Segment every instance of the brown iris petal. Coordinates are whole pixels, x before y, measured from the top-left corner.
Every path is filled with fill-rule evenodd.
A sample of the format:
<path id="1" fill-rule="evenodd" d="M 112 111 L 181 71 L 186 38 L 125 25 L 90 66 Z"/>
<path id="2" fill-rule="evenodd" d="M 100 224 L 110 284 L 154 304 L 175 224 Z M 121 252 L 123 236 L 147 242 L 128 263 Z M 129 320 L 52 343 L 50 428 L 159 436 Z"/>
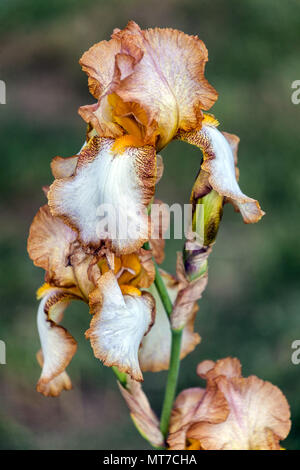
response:
<path id="1" fill-rule="evenodd" d="M 84 54 L 80 61 L 83 69 L 88 75 L 90 91 L 98 100 L 98 104 L 81 107 L 79 111 L 82 117 L 93 125 L 101 136 L 116 137 L 131 130 L 132 123 L 141 123 L 144 129 L 141 134 L 145 143 L 154 144 L 153 137 L 159 134 L 157 149 L 163 148 L 174 136 L 178 129 L 189 130 L 201 127 L 202 110 L 208 110 L 217 99 L 217 93 L 204 77 L 204 71 L 208 56 L 204 43 L 195 36 L 189 36 L 178 30 L 160 28 L 141 30 L 135 22 L 130 21 L 124 30 L 115 30 L 110 41 L 101 41 Z M 117 105 L 108 102 L 107 97 L 113 94 L 123 101 Z M 124 107 L 121 111 L 119 104 Z"/>
<path id="2" fill-rule="evenodd" d="M 142 389 L 141 384 L 131 379 L 127 375 L 127 384 L 125 388 L 119 384 L 120 391 L 126 402 L 129 408 L 132 419 L 137 428 L 144 438 L 148 440 L 154 447 L 161 447 L 165 443 L 159 427 L 159 421 L 153 411 L 145 394 Z"/>
<path id="3" fill-rule="evenodd" d="M 240 211 L 245 223 L 254 223 L 259 221 L 264 214 L 260 207 L 258 201 L 245 195 L 241 190 L 237 182 L 238 172 L 236 169 L 237 157 L 237 150 L 239 138 L 233 134 L 223 133 L 219 132 L 217 128 L 218 123 L 211 115 L 206 115 L 200 130 L 189 132 L 179 131 L 176 138 L 187 142 L 200 148 L 203 153 L 203 162 L 201 166 L 201 171 L 208 173 L 208 182 L 211 188 L 231 202 Z M 207 182 L 203 181 L 200 187 L 204 190 L 204 183 L 207 187 Z"/>
<path id="4" fill-rule="evenodd" d="M 201 449 L 210 450 L 277 450 L 281 449 L 279 441 L 285 438 L 288 434 L 291 426 L 289 406 L 285 397 L 277 387 L 254 376 L 246 378 L 241 376 L 241 364 L 236 358 L 226 358 L 216 362 L 210 361 L 204 361 L 198 365 L 197 373 L 208 381 L 205 389 L 188 389 L 181 393 L 176 400 L 173 411 L 168 442 L 171 449 L 184 449 L 187 441 L 195 440 L 200 443 Z M 211 414 L 210 419 L 207 413 Z"/>

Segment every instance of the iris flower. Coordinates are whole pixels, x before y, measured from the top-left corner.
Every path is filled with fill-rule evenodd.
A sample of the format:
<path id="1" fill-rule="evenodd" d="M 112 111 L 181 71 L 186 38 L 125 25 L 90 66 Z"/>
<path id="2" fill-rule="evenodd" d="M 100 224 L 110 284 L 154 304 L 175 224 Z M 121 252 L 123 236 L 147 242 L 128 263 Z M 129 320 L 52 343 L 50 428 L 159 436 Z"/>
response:
<path id="1" fill-rule="evenodd" d="M 32 224 L 28 241 L 28 251 L 35 264 L 46 270 L 46 283 L 38 290 L 38 297 L 41 301 L 39 306 L 37 323 L 43 352 L 38 355 L 39 362 L 43 364 L 42 374 L 38 383 L 38 390 L 45 394 L 56 394 L 64 388 L 68 388 L 69 381 L 64 372 L 76 351 L 76 341 L 60 324 L 65 309 L 71 300 L 82 300 L 89 304 L 92 317 L 90 328 L 86 333 L 86 337 L 90 339 L 95 355 L 107 365 L 116 365 L 120 370 L 128 372 L 137 380 L 141 380 L 142 376 L 138 360 L 138 353 L 141 340 L 153 324 L 155 312 L 155 305 L 152 295 L 140 289 L 150 286 L 154 279 L 154 271 L 151 253 L 141 250 L 138 254 L 124 255 L 117 257 L 108 253 L 86 254 L 78 241 L 77 234 L 59 218 L 52 216 L 47 205 L 39 210 Z"/>
<path id="2" fill-rule="evenodd" d="M 196 36 L 190 36 L 176 30 L 159 28 L 143 30 L 132 20 L 124 30 L 115 29 L 110 40 L 97 43 L 84 53 L 80 61 L 83 70 L 87 73 L 90 92 L 96 100 L 94 104 L 82 106 L 78 112 L 89 125 L 86 144 L 78 156 L 70 157 L 67 171 L 58 172 L 48 194 L 50 208 L 53 215 L 61 217 L 72 227 L 77 230 L 82 244 L 97 248 L 101 243 L 102 238 L 99 232 L 99 208 L 109 204 L 123 215 L 117 222 L 117 233 L 123 233 L 122 238 L 111 231 L 106 236 L 116 254 L 127 254 L 138 250 L 148 238 L 147 206 L 153 200 L 160 162 L 156 154 L 172 140 L 179 139 L 199 147 L 203 153 L 201 168 L 207 177 L 207 192 L 214 190 L 233 204 L 241 213 L 246 223 L 257 222 L 263 214 L 258 202 L 242 193 L 237 181 L 233 148 L 225 135 L 218 130 L 218 120 L 206 113 L 216 101 L 218 94 L 203 75 L 208 56 L 204 43 Z M 123 232 L 123 216 L 130 227 L 139 227 L 138 234 L 132 236 L 130 230 Z"/>
<path id="3" fill-rule="evenodd" d="M 142 370 L 158 371 L 169 367 L 171 336 L 169 323 L 153 284 L 155 272 L 150 252 L 143 249 L 143 244 L 148 240 L 158 261 L 162 260 L 162 243 L 150 239 L 153 227 L 149 223 L 148 213 L 155 196 L 155 187 L 162 175 L 163 163 L 158 153 L 172 140 L 182 140 L 198 147 L 202 151 L 200 171 L 193 190 L 192 201 L 195 206 L 204 195 L 217 194 L 221 205 L 230 200 L 241 213 L 245 222 L 257 222 L 263 214 L 258 202 L 242 193 L 237 181 L 236 154 L 238 137 L 218 131 L 218 122 L 208 111 L 217 99 L 217 93 L 204 76 L 205 65 L 208 59 L 207 49 L 200 39 L 172 29 L 155 28 L 142 31 L 136 23 L 131 21 L 124 30 L 114 30 L 111 39 L 96 44 L 84 53 L 80 61 L 83 70 L 88 74 L 89 90 L 97 102 L 80 108 L 79 113 L 88 124 L 86 141 L 78 154 L 68 158 L 54 157 L 51 166 L 55 180 L 47 191 L 48 204 L 40 209 L 31 226 L 28 244 L 28 251 L 35 264 L 46 270 L 46 283 L 38 292 L 40 303 L 38 314 L 38 326 L 42 348 L 37 358 L 43 369 L 37 389 L 46 395 L 59 393 L 63 388 L 68 389 L 72 385 L 65 370 L 76 351 L 76 341 L 60 324 L 66 307 L 71 300 L 82 300 L 88 304 L 92 315 L 90 327 L 86 333 L 96 357 L 109 366 L 115 366 L 136 381 L 142 381 Z M 184 260 L 180 260 L 176 279 L 161 271 L 174 306 L 171 322 L 173 328 L 183 329 L 181 357 L 189 353 L 201 339 L 193 330 L 197 301 L 206 286 L 206 276 L 195 279 Z M 103 227 L 103 215 L 106 223 Z"/>
<path id="4" fill-rule="evenodd" d="M 215 362 L 208 360 L 198 364 L 197 372 L 200 377 L 206 380 L 206 388 L 195 387 L 187 389 L 181 392 L 174 403 L 167 442 L 170 450 L 281 450 L 280 441 L 286 438 L 291 428 L 290 409 L 286 398 L 278 388 L 269 382 L 264 381 L 255 376 L 242 377 L 241 370 L 241 365 L 238 359 L 228 357 Z M 155 447 L 164 445 L 164 440 L 159 428 L 159 423 L 149 404 L 140 384 L 129 379 L 127 389 L 120 386 L 120 390 L 128 405 L 134 422 L 141 433 Z"/>
<path id="5" fill-rule="evenodd" d="M 283 393 L 275 386 L 254 376 L 244 378 L 241 374 L 241 365 L 238 359 L 226 358 L 216 362 L 210 361 L 204 361 L 198 365 L 197 374 L 207 382 L 206 388 L 191 388 L 180 393 L 175 402 L 171 419 L 168 442 L 171 449 L 212 450 L 281 450 L 280 441 L 286 438 L 291 428 L 289 405 Z"/>
<path id="6" fill-rule="evenodd" d="M 105 247 L 96 252 L 86 253 L 79 241 L 77 232 L 57 217 L 51 215 L 50 208 L 46 204 L 38 212 L 32 223 L 28 240 L 28 252 L 35 265 L 46 270 L 45 283 L 38 291 L 39 306 L 37 322 L 41 345 L 37 358 L 42 368 L 42 373 L 36 389 L 45 395 L 59 395 L 62 390 L 71 388 L 71 382 L 65 370 L 76 352 L 77 344 L 74 338 L 60 325 L 65 310 L 71 300 L 82 300 L 88 304 L 92 315 L 90 327 L 86 333 L 86 338 L 90 340 L 95 356 L 108 366 L 117 366 L 120 371 L 128 373 L 134 380 L 142 381 L 142 370 L 158 371 L 168 368 L 171 338 L 169 323 L 153 283 L 155 274 L 151 251 L 140 249 L 135 253 L 117 256 Z M 196 312 L 194 307 L 193 313 L 184 331 L 181 354 L 183 358 L 200 342 L 200 336 L 192 331 Z M 178 281 L 166 273 L 162 272 L 172 299 L 176 298 L 179 286 Z M 159 250 L 157 255 L 161 260 L 162 254 Z"/>

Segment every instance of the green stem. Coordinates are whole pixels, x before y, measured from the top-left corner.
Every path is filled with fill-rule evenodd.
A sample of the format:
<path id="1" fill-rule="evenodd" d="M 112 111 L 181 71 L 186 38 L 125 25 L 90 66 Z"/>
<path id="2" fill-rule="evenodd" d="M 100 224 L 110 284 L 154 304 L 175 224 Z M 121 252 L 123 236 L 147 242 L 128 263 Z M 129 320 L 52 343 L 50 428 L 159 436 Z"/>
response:
<path id="1" fill-rule="evenodd" d="M 160 428 L 163 435 L 166 438 L 168 434 L 170 418 L 171 414 L 176 391 L 178 376 L 179 375 L 180 361 L 181 342 L 182 336 L 182 330 L 172 330 L 172 341 L 170 362 L 163 406 L 161 418 Z"/>
<path id="2" fill-rule="evenodd" d="M 127 378 L 126 373 L 119 371 L 119 370 L 116 366 L 112 366 L 112 369 L 118 380 L 125 389 L 127 385 Z"/>
<path id="3" fill-rule="evenodd" d="M 160 428 L 165 439 L 168 434 L 170 418 L 171 414 L 176 391 L 180 365 L 180 356 L 181 348 L 182 330 L 175 330 L 171 328 L 172 335 L 171 342 L 170 364 L 169 366 L 167 382 L 166 386 L 161 418 Z M 157 265 L 154 260 L 156 277 L 155 278 L 155 285 L 164 307 L 169 318 L 171 317 L 173 306 L 164 282 L 161 276 Z M 148 241 L 144 246 L 145 249 L 151 249 Z"/>
<path id="4" fill-rule="evenodd" d="M 171 313 L 172 315 L 173 306 L 168 293 L 167 289 L 163 280 L 161 276 L 158 268 L 156 264 L 155 262 L 155 280 L 154 282 L 157 290 L 159 294 L 164 307 L 167 314 L 170 319 Z"/>
<path id="5" fill-rule="evenodd" d="M 154 283 L 163 304 L 166 312 L 169 318 L 170 318 L 172 312 L 173 306 L 168 293 L 167 289 L 163 280 L 160 274 L 159 269 L 154 259 L 153 258 L 153 262 L 155 267 L 155 278 Z M 151 250 L 149 242 L 144 243 L 144 249 L 149 250 Z"/>

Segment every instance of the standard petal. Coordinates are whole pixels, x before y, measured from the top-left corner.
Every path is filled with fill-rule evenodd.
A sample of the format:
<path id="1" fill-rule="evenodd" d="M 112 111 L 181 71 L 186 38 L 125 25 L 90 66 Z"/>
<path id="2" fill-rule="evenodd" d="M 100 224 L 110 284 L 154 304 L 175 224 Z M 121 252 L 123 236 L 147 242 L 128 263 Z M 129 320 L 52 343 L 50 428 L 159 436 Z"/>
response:
<path id="1" fill-rule="evenodd" d="M 173 406 L 171 422 L 170 431 L 171 433 L 176 431 L 184 425 L 189 423 L 188 418 L 197 408 L 199 404 L 203 398 L 206 391 L 203 388 L 195 387 L 193 388 L 186 389 L 179 394 L 176 399 Z"/>
<path id="2" fill-rule="evenodd" d="M 206 380 L 212 380 L 221 375 L 222 375 L 228 378 L 241 377 L 241 364 L 239 360 L 235 358 L 228 357 L 228 358 L 218 360 L 218 361 L 214 362 L 210 360 L 203 361 L 197 365 L 197 374 L 202 378 Z"/>
<path id="3" fill-rule="evenodd" d="M 154 324 L 149 332 L 143 339 L 139 353 L 140 366 L 143 371 L 149 371 L 156 372 L 169 369 L 169 364 L 171 345 L 171 336 L 170 323 L 160 298 L 156 290 L 155 286 L 151 286 L 149 290 L 156 302 L 156 315 Z M 190 318 L 183 331 L 180 357 L 182 359 L 188 354 L 193 351 L 196 346 L 201 340 L 200 336 L 194 332 L 194 323 L 196 311 L 194 309 L 194 313 Z M 174 302 L 176 298 L 178 290 L 178 284 L 174 278 L 163 271 L 160 271 L 169 293 L 170 299 Z"/>
<path id="4" fill-rule="evenodd" d="M 203 42 L 195 36 L 189 36 L 178 30 L 154 28 L 143 31 L 135 22 L 131 21 L 123 31 L 116 32 L 113 37 L 120 40 L 124 46 L 137 47 L 142 53 L 142 58 L 135 65 L 132 73 L 122 80 L 115 91 L 124 101 L 138 103 L 148 114 L 148 125 L 154 121 L 158 124 L 159 140 L 157 147 L 162 148 L 173 138 L 178 129 L 191 130 L 200 126 L 202 117 L 201 109 L 207 110 L 213 105 L 217 98 L 217 93 L 204 77 L 204 70 L 208 57 L 207 50 Z"/>
<path id="5" fill-rule="evenodd" d="M 89 89 L 93 96 L 99 101 L 95 104 L 81 107 L 79 111 L 80 115 L 95 128 L 100 136 L 116 138 L 123 134 L 138 135 L 146 143 L 154 144 L 159 133 L 157 147 L 162 148 L 173 138 L 178 129 L 190 130 L 201 127 L 202 109 L 207 110 L 213 105 L 217 98 L 217 93 L 204 77 L 204 70 L 208 57 L 207 50 L 203 42 L 195 36 L 190 36 L 176 30 L 155 28 L 142 31 L 135 22 L 131 21 L 124 30 L 115 30 L 110 41 L 103 41 L 95 45 L 84 54 L 80 61 L 83 69 L 89 76 Z"/>
<path id="6" fill-rule="evenodd" d="M 176 400 L 172 414 L 169 441 L 171 449 L 178 449 L 189 448 L 205 450 L 277 450 L 281 449 L 279 441 L 286 438 L 290 429 L 290 410 L 286 399 L 282 393 L 277 387 L 254 376 L 243 378 L 241 374 L 241 365 L 238 359 L 230 357 L 216 361 L 204 361 L 198 365 L 197 373 L 207 381 L 206 388 L 198 397 L 195 391 L 191 394 L 189 390 L 182 392 Z"/>
<path id="7" fill-rule="evenodd" d="M 46 280 L 58 286 L 72 286 L 76 284 L 72 267 L 69 262 L 69 258 L 73 251 L 73 244 L 77 237 L 77 233 L 68 226 L 59 218 L 51 215 L 49 207 L 46 205 L 40 208 L 34 219 L 30 229 L 28 240 L 28 252 L 35 265 L 46 270 Z"/>
<path id="8" fill-rule="evenodd" d="M 142 389 L 141 384 L 127 377 L 127 384 L 126 389 L 119 384 L 120 390 L 129 408 L 132 419 L 137 428 L 143 437 L 150 442 L 153 447 L 161 447 L 164 443 L 164 439 L 159 427 L 159 421 L 153 411 L 145 394 Z"/>
<path id="9" fill-rule="evenodd" d="M 112 241 L 112 248 L 119 254 L 131 253 L 139 249 L 148 238 L 148 219 L 146 209 L 154 194 L 156 169 L 155 152 L 153 148 L 149 146 L 138 148 L 126 148 L 120 155 L 114 152 L 114 140 L 94 137 L 81 152 L 74 177 L 58 179 L 52 185 L 48 194 L 50 208 L 53 214 L 64 218 L 72 226 L 78 230 L 81 241 L 87 245 L 100 246 L 104 238 Z"/>
<path id="10" fill-rule="evenodd" d="M 65 309 L 69 303 L 71 299 L 79 299 L 76 295 L 70 293 L 64 289 L 53 288 L 49 287 L 44 294 L 39 306 L 37 320 L 38 330 L 41 343 L 43 358 L 43 366 L 41 376 L 37 385 L 37 391 L 45 392 L 45 385 L 48 384 L 55 378 L 62 374 L 70 362 L 77 349 L 77 344 L 73 337 L 67 331 L 67 330 L 58 324 L 61 320 Z"/>
<path id="11" fill-rule="evenodd" d="M 147 293 L 139 296 L 123 295 L 113 272 L 109 271 L 100 277 L 98 288 L 93 291 L 90 295 L 90 308 L 93 315 L 91 322 L 90 329 L 86 333 L 86 337 L 90 339 L 95 356 L 101 360 L 108 366 L 116 366 L 123 372 L 130 374 L 133 379 L 139 381 L 143 380 L 138 359 L 138 351 L 143 337 L 148 331 L 153 321 L 155 307 L 154 301 L 151 295 Z"/>
<path id="12" fill-rule="evenodd" d="M 128 76 L 132 72 L 135 65 L 142 57 L 142 51 L 133 45 L 133 47 L 126 47 L 126 43 L 122 45 L 119 39 L 114 38 L 109 41 L 102 41 L 91 47 L 88 51 L 84 53 L 80 61 L 82 68 L 88 75 L 89 91 L 99 101 L 95 104 L 83 106 L 79 108 L 79 113 L 84 120 L 89 123 L 96 129 L 99 136 L 109 137 L 114 138 L 119 137 L 125 132 L 114 118 L 112 107 L 107 97 L 113 93 L 119 85 L 121 80 Z"/>
<path id="13" fill-rule="evenodd" d="M 221 423 L 225 421 L 229 413 L 229 409 L 225 398 L 221 391 L 215 386 L 212 386 L 208 389 L 204 390 L 200 388 L 189 389 L 182 392 L 178 397 L 175 402 L 171 419 L 170 428 L 170 433 L 168 439 L 168 444 L 172 450 L 182 450 L 186 448 L 187 439 L 193 438 L 199 441 L 199 437 L 194 437 L 189 430 L 199 423 Z"/>
<path id="14" fill-rule="evenodd" d="M 186 449 L 187 436 L 186 436 L 192 414 L 205 394 L 205 389 L 195 387 L 187 389 L 180 393 L 176 399 L 173 406 L 170 422 L 168 441 L 168 444 L 171 450 L 182 450 Z"/>
<path id="15" fill-rule="evenodd" d="M 177 138 L 199 147 L 203 153 L 203 162 L 200 168 L 209 174 L 208 180 L 211 187 L 221 195 L 226 197 L 235 202 L 243 217 L 245 223 L 253 223 L 259 221 L 264 214 L 258 202 L 242 193 L 237 181 L 236 174 L 235 163 L 236 155 L 233 155 L 236 151 L 238 141 L 236 136 L 231 135 L 227 133 L 225 135 L 216 128 L 216 121 L 209 116 L 205 118 L 202 128 L 195 132 L 179 132 Z"/>
<path id="16" fill-rule="evenodd" d="M 113 39 L 109 41 L 102 41 L 92 46 L 88 51 L 84 53 L 80 60 L 80 64 L 82 67 L 83 71 L 87 73 L 89 78 L 89 88 L 92 95 L 98 99 L 108 93 L 111 92 L 118 83 L 120 78 L 120 73 L 116 66 L 115 56 L 120 53 L 121 47 L 120 41 L 116 39 Z"/>

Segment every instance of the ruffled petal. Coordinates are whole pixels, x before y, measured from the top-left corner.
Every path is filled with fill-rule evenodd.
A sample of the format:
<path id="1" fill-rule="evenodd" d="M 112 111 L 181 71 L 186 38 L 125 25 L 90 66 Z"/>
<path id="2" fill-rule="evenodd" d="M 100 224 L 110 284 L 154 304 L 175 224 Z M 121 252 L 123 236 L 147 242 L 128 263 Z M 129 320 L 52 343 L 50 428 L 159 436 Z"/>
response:
<path id="1" fill-rule="evenodd" d="M 254 376 L 246 378 L 236 377 L 229 379 L 221 375 L 217 380 L 218 388 L 225 398 L 229 406 L 230 412 L 226 421 L 215 425 L 204 423 L 193 426 L 189 431 L 189 437 L 198 439 L 204 449 L 211 450 L 280 450 L 279 440 L 285 439 L 290 431 L 290 410 L 285 397 L 277 387 Z"/>
<path id="2" fill-rule="evenodd" d="M 242 214 L 245 223 L 253 223 L 259 221 L 264 214 L 258 202 L 242 193 L 237 181 L 235 164 L 238 139 L 237 137 L 227 133 L 225 135 L 219 131 L 216 127 L 218 123 L 212 118 L 208 116 L 205 120 L 201 129 L 195 132 L 179 132 L 177 138 L 199 147 L 203 153 L 203 162 L 200 168 L 209 174 L 208 180 L 211 188 L 217 191 L 221 196 L 225 196 L 234 202 Z"/>
<path id="3" fill-rule="evenodd" d="M 77 240 L 78 236 L 77 232 L 63 222 L 62 218 L 52 216 L 49 208 L 46 204 L 37 213 L 31 226 L 28 241 L 28 251 L 30 256 L 33 260 L 34 264 L 46 270 L 45 280 L 53 286 L 59 287 L 78 288 L 78 294 L 87 302 L 89 293 L 95 288 L 95 284 L 90 279 L 90 269 L 97 270 L 96 256 L 86 254 L 80 245 Z"/>
<path id="4" fill-rule="evenodd" d="M 186 391 L 182 392 L 176 400 L 171 420 L 170 433 L 168 440 L 171 449 L 183 449 L 191 443 L 198 449 L 207 450 L 277 450 L 281 449 L 279 441 L 286 438 L 291 427 L 289 406 L 285 397 L 277 387 L 254 376 L 243 378 L 241 374 L 241 366 L 238 359 L 229 357 L 216 362 L 210 361 L 204 361 L 198 365 L 197 374 L 207 380 L 206 388 L 202 393 Z"/>
<path id="5" fill-rule="evenodd" d="M 73 244 L 77 237 L 77 233 L 68 226 L 59 218 L 51 215 L 49 207 L 46 205 L 41 207 L 36 215 L 30 228 L 28 243 L 28 252 L 35 265 L 46 270 L 46 281 L 54 284 L 58 286 L 71 286 L 76 284 L 72 267 L 68 261 L 73 251 Z"/>
<path id="6" fill-rule="evenodd" d="M 229 358 L 221 359 L 215 362 L 210 360 L 203 361 L 197 365 L 197 374 L 202 378 L 206 380 L 212 380 L 216 378 L 221 375 L 222 375 L 228 378 L 241 377 L 241 362 L 236 358 L 227 357 Z"/>
<path id="7" fill-rule="evenodd" d="M 89 77 L 89 89 L 92 95 L 97 99 L 113 91 L 115 87 L 118 83 L 120 78 L 120 72 L 116 66 L 115 56 L 120 53 L 121 47 L 120 41 L 116 39 L 113 39 L 109 41 L 102 41 L 94 45 L 87 51 L 83 55 L 79 61 L 83 71 L 87 73 Z"/>
<path id="8" fill-rule="evenodd" d="M 57 179 L 52 185 L 48 194 L 49 203 L 52 213 L 63 218 L 73 227 L 78 230 L 80 238 L 84 245 L 100 246 L 104 239 L 111 240 L 113 250 L 120 254 L 130 253 L 139 249 L 148 238 L 148 218 L 146 208 L 154 195 L 156 166 L 155 153 L 153 147 L 127 148 L 121 154 L 114 151 L 114 140 L 94 137 L 81 152 L 74 177 Z"/>
<path id="9" fill-rule="evenodd" d="M 196 388 L 190 388 L 185 390 L 179 394 L 174 403 L 171 416 L 170 423 L 168 440 L 168 444 L 171 450 L 181 450 L 186 449 L 187 436 L 186 436 L 189 424 L 189 420 L 191 415 L 203 397 L 205 393 L 205 389 L 194 387 Z"/>
<path id="10" fill-rule="evenodd" d="M 205 389 L 197 387 L 186 389 L 179 394 L 174 403 L 172 413 L 171 421 L 170 432 L 175 432 L 183 426 L 181 425 L 188 424 L 188 416 L 197 409 L 198 406 L 205 394 Z"/>
<path id="11" fill-rule="evenodd" d="M 171 336 L 170 323 L 165 312 L 163 305 L 155 287 L 151 286 L 149 290 L 156 302 L 156 315 L 154 324 L 149 332 L 143 339 L 139 353 L 140 366 L 143 371 L 149 371 L 156 372 L 169 369 L 169 364 L 171 345 Z M 194 313 L 190 317 L 183 331 L 180 358 L 182 359 L 195 349 L 196 345 L 200 343 L 201 339 L 199 335 L 194 332 L 194 324 L 196 311 L 194 308 Z M 178 290 L 178 284 L 174 278 L 163 271 L 161 273 L 168 291 L 171 301 L 175 301 Z"/>
<path id="12" fill-rule="evenodd" d="M 68 333 L 66 329 L 59 325 L 63 315 L 64 310 L 72 299 L 80 298 L 64 289 L 58 289 L 49 287 L 44 292 L 44 296 L 41 301 L 39 306 L 37 320 L 38 330 L 42 348 L 43 362 L 42 373 L 37 385 L 37 390 L 42 393 L 47 394 L 49 390 L 48 386 L 52 381 L 63 373 L 70 362 L 77 349 L 77 344 L 73 337 Z"/>
<path id="13" fill-rule="evenodd" d="M 199 388 L 188 389 L 179 394 L 174 404 L 170 424 L 170 431 L 168 439 L 168 444 L 172 450 L 182 450 L 186 449 L 186 443 L 188 438 L 193 438 L 199 441 L 198 436 L 194 438 L 190 431 L 199 422 L 219 424 L 223 422 L 228 417 L 229 409 L 225 397 L 217 388 L 212 386 L 210 389 L 206 390 Z"/>
<path id="14" fill-rule="evenodd" d="M 90 295 L 90 311 L 94 315 L 91 321 L 90 329 L 86 333 L 86 337 L 90 339 L 95 356 L 101 360 L 106 366 L 117 366 L 120 371 L 130 374 L 133 379 L 139 381 L 143 380 L 138 359 L 138 352 L 143 336 L 147 333 L 153 322 L 155 309 L 155 305 L 152 297 L 148 292 L 141 295 L 123 295 L 115 277 L 113 273 L 110 271 L 101 276 L 97 288 Z M 134 290 L 139 292 L 135 287 Z"/>
<path id="15" fill-rule="evenodd" d="M 82 68 L 88 75 L 89 90 L 94 97 L 99 101 L 95 104 L 83 106 L 79 108 L 79 113 L 84 120 L 92 125 L 96 130 L 99 136 L 115 138 L 119 137 L 125 132 L 114 118 L 112 107 L 108 99 L 108 95 L 112 95 L 119 85 L 121 80 L 128 76 L 132 72 L 136 62 L 141 59 L 142 53 L 138 48 L 134 47 L 127 48 L 125 44 L 123 46 L 118 38 L 114 38 L 109 41 L 102 41 L 91 47 L 88 51 L 84 53 L 80 61 Z"/>
<path id="16" fill-rule="evenodd" d="M 108 101 L 106 96 L 102 100 L 95 104 L 89 105 L 81 106 L 78 111 L 81 117 L 88 123 L 96 130 L 98 135 L 102 137 L 117 138 L 122 136 L 124 132 L 122 128 L 115 122 L 113 122 L 113 118 L 114 119 L 111 106 Z"/>
<path id="17" fill-rule="evenodd" d="M 124 30 L 115 30 L 110 41 L 103 41 L 95 45 L 84 54 L 80 61 L 83 69 L 88 75 L 90 91 L 99 103 L 81 107 L 79 111 L 80 115 L 95 128 L 100 136 L 116 138 L 125 133 L 140 136 L 145 143 L 154 144 L 157 134 L 159 134 L 158 148 L 164 147 L 174 136 L 178 129 L 190 130 L 201 127 L 202 114 L 201 109 L 208 110 L 217 99 L 217 93 L 204 77 L 204 70 L 208 57 L 207 50 L 203 42 L 195 36 L 190 36 L 176 30 L 155 28 L 142 31 L 135 22 L 131 21 Z"/>
<path id="18" fill-rule="evenodd" d="M 143 437 L 150 442 L 153 447 L 162 447 L 164 443 L 164 439 L 159 427 L 159 421 L 153 411 L 145 394 L 142 389 L 141 384 L 127 377 L 127 384 L 125 388 L 119 384 L 120 390 L 129 408 L 132 419 L 135 425 Z"/>
<path id="19" fill-rule="evenodd" d="M 196 37 L 187 35 L 182 32 L 168 28 L 164 29 L 156 28 L 143 31 L 135 22 L 131 21 L 123 31 L 118 31 L 113 37 L 121 40 L 122 43 L 137 47 L 143 52 L 141 60 L 137 62 L 132 73 L 122 80 L 115 92 L 126 102 L 135 102 L 147 111 L 149 123 L 156 120 L 160 137 L 157 147 L 162 148 L 173 138 L 179 128 L 186 130 L 196 129 L 201 123 L 201 109 L 207 110 L 213 105 L 217 98 L 217 93 L 204 77 L 204 70 L 208 57 L 207 50 L 203 42 Z"/>

